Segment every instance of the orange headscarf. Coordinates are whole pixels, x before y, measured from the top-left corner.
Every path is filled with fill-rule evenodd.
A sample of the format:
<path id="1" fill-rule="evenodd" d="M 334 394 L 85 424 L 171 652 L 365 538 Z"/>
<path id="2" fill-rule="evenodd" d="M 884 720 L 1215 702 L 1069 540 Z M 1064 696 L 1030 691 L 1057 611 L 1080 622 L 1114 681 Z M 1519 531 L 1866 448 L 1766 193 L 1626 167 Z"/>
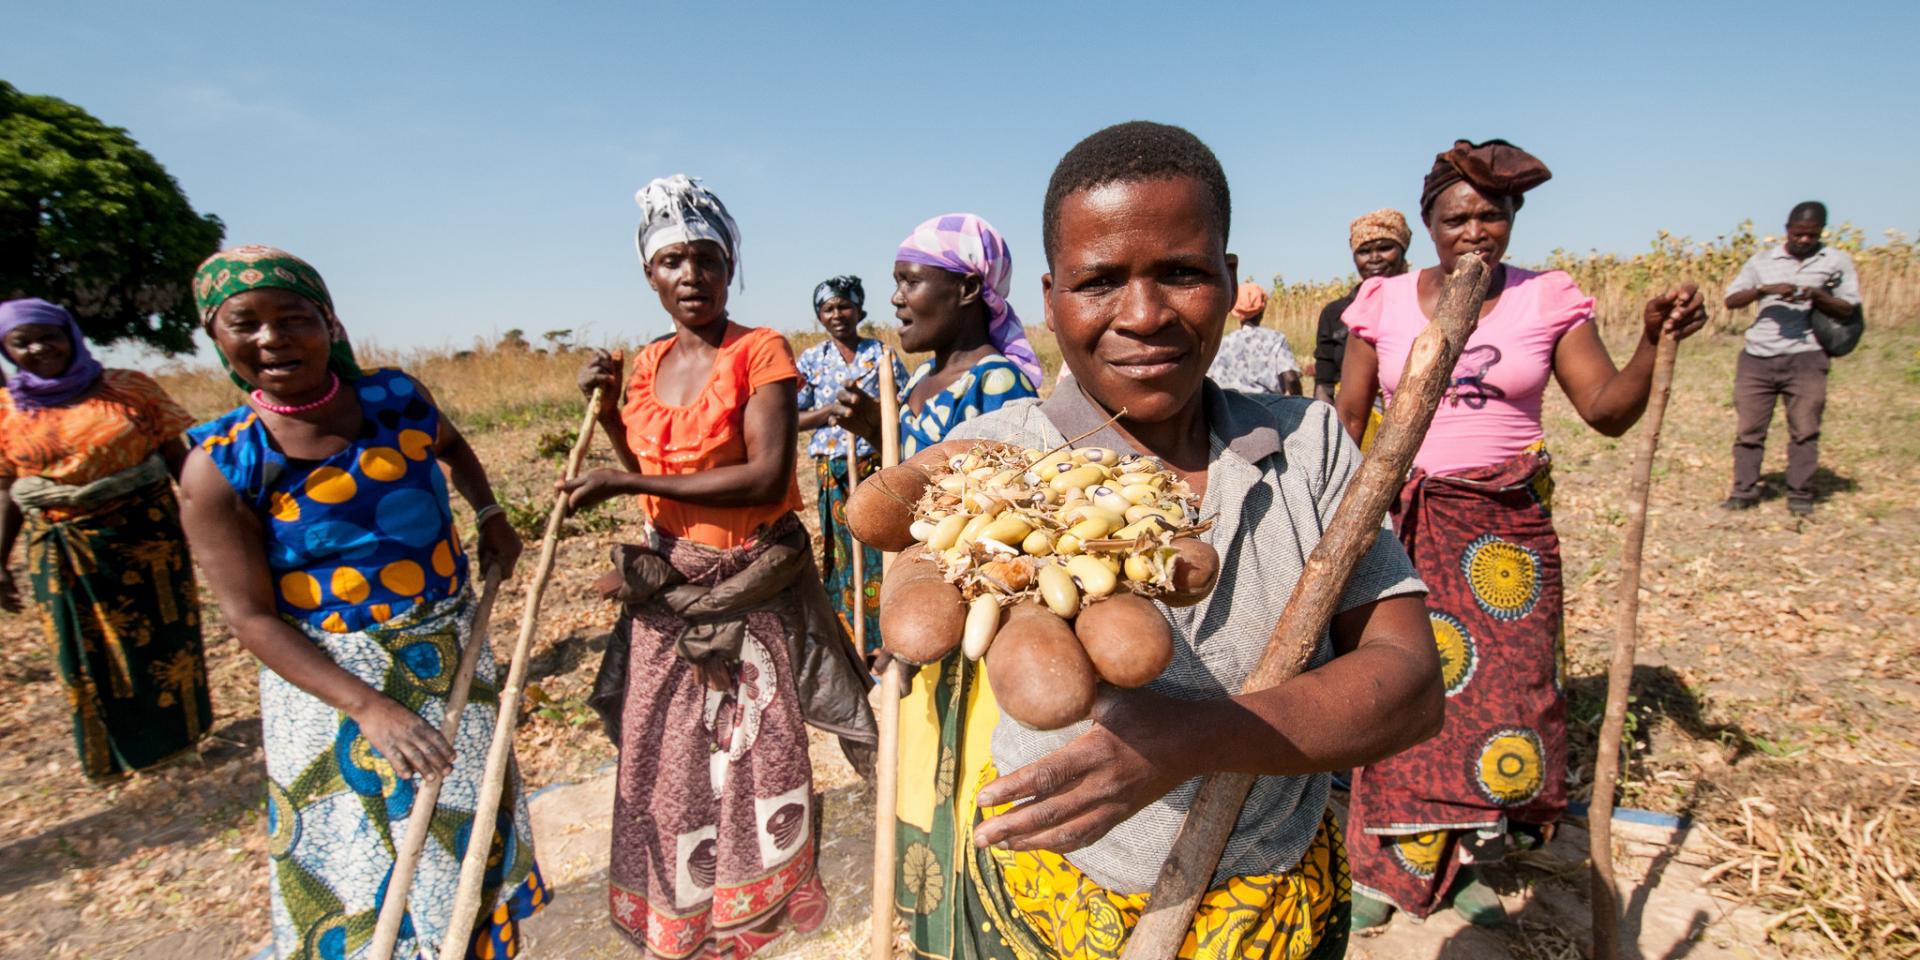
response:
<path id="1" fill-rule="evenodd" d="M 1268 294 L 1264 287 L 1249 279 L 1239 286 L 1235 303 L 1232 309 L 1232 314 L 1243 321 L 1256 318 L 1264 313 L 1268 300 Z"/>

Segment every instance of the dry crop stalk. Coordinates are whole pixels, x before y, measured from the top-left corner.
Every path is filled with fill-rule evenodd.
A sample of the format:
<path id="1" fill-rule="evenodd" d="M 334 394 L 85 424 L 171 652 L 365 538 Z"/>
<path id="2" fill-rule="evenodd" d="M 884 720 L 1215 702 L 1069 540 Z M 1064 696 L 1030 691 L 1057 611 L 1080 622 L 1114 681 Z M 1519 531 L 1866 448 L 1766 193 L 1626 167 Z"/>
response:
<path id="1" fill-rule="evenodd" d="M 1493 267 L 1476 255 L 1467 255 L 1447 279 L 1433 320 L 1412 344 L 1398 391 L 1375 440 L 1318 544 L 1314 548 L 1260 660 L 1243 685 L 1243 693 L 1267 689 L 1298 675 L 1327 627 L 1343 587 L 1361 558 L 1378 537 L 1381 519 L 1397 494 L 1450 380 L 1454 364 L 1477 323 Z M 1255 778 L 1249 774 L 1225 773 L 1207 776 L 1170 851 L 1141 918 L 1126 943 L 1122 960 L 1158 960 L 1177 954 Z"/>
<path id="2" fill-rule="evenodd" d="M 445 778 L 438 777 L 424 782 L 417 792 L 405 828 L 405 840 L 398 850 L 369 950 L 368 960 L 390 960 L 407 907 L 407 900 Z M 489 647 L 491 611 L 502 579 L 498 569 L 489 568 L 481 596 L 475 607 L 467 645 L 462 652 L 445 710 L 441 732 L 450 745 L 456 741 L 480 651 Z"/>
<path id="3" fill-rule="evenodd" d="M 895 857 L 897 848 L 896 811 L 900 703 L 905 674 L 904 666 L 895 659 L 884 670 L 876 719 L 877 731 L 875 782 L 875 806 L 870 928 L 870 960 L 891 960 L 893 952 Z M 879 372 L 881 419 L 881 468 L 896 466 L 900 461 L 897 387 L 893 371 L 894 355 L 891 349 L 883 350 Z M 893 553 L 883 556 L 882 575 L 893 559 Z M 857 556 L 863 547 L 854 539 L 854 552 Z M 864 621 L 864 607 L 859 611 Z"/>
<path id="4" fill-rule="evenodd" d="M 525 601 L 519 633 L 505 680 L 498 695 L 497 720 L 479 793 L 447 931 L 441 947 L 441 957 L 464 957 L 477 919 L 478 902 L 512 746 L 532 638 L 537 626 L 539 605 L 554 565 L 561 527 L 566 516 L 568 493 L 560 492 L 555 495 L 534 577 Z M 597 387 L 588 401 L 586 413 L 563 475 L 568 481 L 576 477 L 590 445 L 603 394 Z"/>
<path id="5" fill-rule="evenodd" d="M 1652 470 L 1673 378 L 1679 340 L 1665 333 L 1658 341 L 1645 425 L 1633 463 L 1627 525 L 1623 539 L 1619 604 L 1612 646 L 1605 711 L 1596 754 L 1589 820 L 1591 877 L 1590 890 L 1594 960 L 1615 960 L 1619 955 L 1620 907 L 1612 861 L 1611 818 L 1620 766 L 1621 742 L 1634 662 L 1643 553 Z"/>

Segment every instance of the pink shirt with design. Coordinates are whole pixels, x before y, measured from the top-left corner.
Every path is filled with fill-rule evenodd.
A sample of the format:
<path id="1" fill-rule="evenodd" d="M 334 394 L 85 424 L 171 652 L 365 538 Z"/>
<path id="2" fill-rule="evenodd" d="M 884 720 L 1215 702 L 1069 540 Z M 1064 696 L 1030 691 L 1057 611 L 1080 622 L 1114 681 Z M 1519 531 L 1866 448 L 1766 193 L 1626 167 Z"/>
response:
<path id="1" fill-rule="evenodd" d="M 1594 303 L 1564 271 L 1537 273 L 1508 265 L 1503 290 L 1492 312 L 1483 317 L 1456 365 L 1451 383 L 1414 462 L 1416 467 L 1435 475 L 1460 473 L 1506 461 L 1544 438 L 1540 412 L 1558 341 L 1569 330 L 1592 319 Z M 1430 321 L 1420 308 L 1415 270 L 1398 276 L 1366 280 L 1341 318 L 1351 331 L 1377 350 L 1380 386 L 1389 405 L 1398 386 L 1412 342 Z"/>

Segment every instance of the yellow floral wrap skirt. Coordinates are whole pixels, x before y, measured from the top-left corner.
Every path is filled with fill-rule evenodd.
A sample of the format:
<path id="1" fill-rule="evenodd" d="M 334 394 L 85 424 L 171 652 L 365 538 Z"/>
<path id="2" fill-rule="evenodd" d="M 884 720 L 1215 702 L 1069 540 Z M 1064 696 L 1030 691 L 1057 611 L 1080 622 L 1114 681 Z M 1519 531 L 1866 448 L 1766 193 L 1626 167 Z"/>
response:
<path id="1" fill-rule="evenodd" d="M 965 913 L 973 956 L 986 960 L 1104 960 L 1118 958 L 1149 897 L 1105 890 L 1060 855 L 1046 851 L 1009 851 L 989 849 L 976 851 L 969 859 Z M 1311 846 L 1294 869 L 1281 873 L 1233 878 L 1205 893 L 1177 957 L 1195 960 L 1330 960 L 1345 956 L 1350 906 L 1349 876 L 1339 829 L 1329 810 Z"/>

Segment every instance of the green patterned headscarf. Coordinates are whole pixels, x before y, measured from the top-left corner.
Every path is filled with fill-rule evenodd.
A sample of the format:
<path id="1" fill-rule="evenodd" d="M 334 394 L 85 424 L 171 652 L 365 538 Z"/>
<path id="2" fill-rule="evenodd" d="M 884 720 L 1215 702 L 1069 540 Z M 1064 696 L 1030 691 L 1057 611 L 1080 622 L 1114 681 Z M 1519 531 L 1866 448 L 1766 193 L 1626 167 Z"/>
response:
<path id="1" fill-rule="evenodd" d="M 194 291 L 203 327 L 210 335 L 214 316 L 219 306 L 231 297 L 250 290 L 265 288 L 282 288 L 301 295 L 319 307 L 333 334 L 328 366 L 343 379 L 356 380 L 362 376 L 347 336 L 337 316 L 329 291 L 319 273 L 304 260 L 280 249 L 262 245 L 246 245 L 218 252 L 202 263 L 194 276 Z M 243 390 L 252 390 L 253 386 L 234 373 L 228 360 L 215 341 L 215 352 L 231 380 Z"/>

